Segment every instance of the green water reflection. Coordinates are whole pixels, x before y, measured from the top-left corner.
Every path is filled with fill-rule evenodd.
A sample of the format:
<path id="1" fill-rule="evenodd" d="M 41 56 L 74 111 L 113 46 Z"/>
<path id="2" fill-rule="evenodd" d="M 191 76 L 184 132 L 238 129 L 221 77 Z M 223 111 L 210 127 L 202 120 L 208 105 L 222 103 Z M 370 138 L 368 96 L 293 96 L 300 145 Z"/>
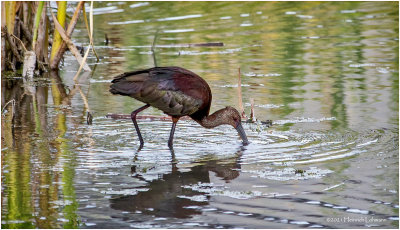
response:
<path id="1" fill-rule="evenodd" d="M 78 205 L 75 195 L 74 183 L 75 169 L 75 161 L 74 152 L 69 149 L 69 144 L 71 140 L 64 137 L 67 130 L 66 119 L 67 111 L 60 108 L 63 102 L 69 104 L 63 96 L 65 89 L 63 85 L 59 85 L 61 80 L 58 75 L 53 73 L 53 76 L 45 75 L 52 83 L 51 91 L 47 86 L 37 86 L 33 92 L 21 92 L 22 81 L 7 80 L 3 82 L 3 98 L 12 98 L 16 100 L 14 119 L 11 113 L 7 113 L 2 119 L 2 140 L 8 140 L 3 142 L 3 151 L 2 155 L 4 181 L 2 185 L 7 197 L 7 206 L 3 202 L 2 228 L 76 228 L 79 224 L 76 212 Z M 51 105 L 57 108 L 52 112 L 58 114 L 54 117 L 49 115 L 48 106 Z M 64 198 L 61 201 L 65 203 L 62 212 L 60 212 L 60 195 Z M 64 162 L 62 168 L 58 168 L 60 163 L 60 157 Z M 61 218 L 66 218 L 65 224 L 60 224 Z M 8 88 L 10 83 L 18 87 Z M 49 102 L 49 93 L 52 97 L 52 102 Z M 3 222 L 11 222 L 6 224 Z"/>
<path id="2" fill-rule="evenodd" d="M 33 91 L 17 77 L 2 74 L 2 107 L 11 100 L 15 100 L 15 114 L 11 114 L 11 105 L 2 115 L 2 228 L 77 228 L 86 226 L 79 210 L 82 197 L 77 189 L 78 168 L 84 163 L 79 154 L 86 151 L 88 140 L 81 139 L 76 133 L 79 128 L 85 125 L 87 109 L 78 91 L 87 93 L 91 109 L 99 119 L 108 113 L 129 113 L 141 103 L 126 97 L 113 97 L 108 93 L 109 81 L 114 75 L 134 69 L 153 67 L 153 58 L 149 50 L 157 30 L 156 58 L 159 66 L 177 65 L 190 69 L 204 77 L 211 86 L 213 93 L 212 112 L 226 105 L 237 105 L 237 72 L 241 67 L 244 102 L 248 104 L 251 98 L 255 99 L 257 117 L 262 120 L 288 121 L 274 127 L 274 131 L 300 130 L 304 135 L 313 130 L 324 132 L 361 134 L 371 130 L 388 130 L 394 134 L 391 148 L 382 146 L 384 150 L 396 157 L 398 150 L 399 57 L 398 52 L 398 2 L 151 2 L 138 7 L 131 7 L 137 2 L 96 2 L 94 7 L 106 9 L 95 15 L 95 42 L 102 62 L 96 68 L 91 79 L 82 80 L 81 85 L 74 85 L 71 80 L 78 66 L 73 59 L 66 59 L 62 72 L 46 74 L 33 83 Z M 382 186 L 396 192 L 385 197 L 374 190 L 374 199 L 386 199 L 398 205 L 398 155 L 397 162 L 371 176 L 372 184 L 382 181 Z M 336 173 L 327 182 L 337 184 L 354 176 L 347 172 L 354 166 L 339 159 L 326 163 L 320 163 Z M 176 47 L 176 45 L 200 43 L 206 42 L 224 42 L 224 47 Z M 85 27 L 82 22 L 73 36 L 77 41 L 87 44 Z M 327 119 L 323 122 L 307 125 L 295 121 L 299 118 Z M 398 216 L 398 208 L 387 207 L 382 212 L 390 216 Z M 320 198 L 327 202 L 340 203 L 341 197 Z M 398 227 L 398 222 L 393 221 L 383 227 Z M 336 209 L 322 212 L 326 215 L 335 215 Z M 104 34 L 108 35 L 110 42 L 108 46 L 104 44 Z M 123 12 L 109 13 L 114 9 L 123 9 Z M 360 176 L 360 181 L 366 180 L 367 174 Z M 152 114 L 161 114 L 161 111 L 150 110 Z M 370 151 L 377 155 L 382 149 Z M 154 182 L 166 186 L 162 180 Z M 247 115 L 250 109 L 246 104 Z M 153 195 L 151 191 L 144 196 Z"/>

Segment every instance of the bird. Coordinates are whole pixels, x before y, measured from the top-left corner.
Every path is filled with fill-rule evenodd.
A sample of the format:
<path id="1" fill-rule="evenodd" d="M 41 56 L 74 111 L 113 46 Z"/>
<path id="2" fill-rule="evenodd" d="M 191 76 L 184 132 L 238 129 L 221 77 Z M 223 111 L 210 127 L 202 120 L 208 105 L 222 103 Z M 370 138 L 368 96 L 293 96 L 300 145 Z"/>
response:
<path id="1" fill-rule="evenodd" d="M 162 111 L 166 114 L 172 117 L 172 125 L 168 142 L 168 147 L 173 150 L 173 141 L 176 125 L 179 119 L 184 116 L 188 116 L 203 127 L 208 128 L 213 128 L 222 125 L 231 125 L 236 129 L 244 146 L 249 144 L 246 134 L 241 124 L 241 118 L 240 114 L 235 108 L 228 106 L 222 109 L 216 111 L 212 114 L 209 114 L 211 105 L 212 97 L 211 89 L 205 80 L 191 71 L 181 67 L 171 66 L 165 67 L 155 67 L 147 69 L 126 72 L 115 77 L 111 82 L 109 91 L 113 94 L 128 96 L 146 104 L 131 113 L 131 118 L 135 127 L 140 143 L 139 149 L 143 148 L 144 143 L 136 118 L 137 114 L 152 106 Z"/>

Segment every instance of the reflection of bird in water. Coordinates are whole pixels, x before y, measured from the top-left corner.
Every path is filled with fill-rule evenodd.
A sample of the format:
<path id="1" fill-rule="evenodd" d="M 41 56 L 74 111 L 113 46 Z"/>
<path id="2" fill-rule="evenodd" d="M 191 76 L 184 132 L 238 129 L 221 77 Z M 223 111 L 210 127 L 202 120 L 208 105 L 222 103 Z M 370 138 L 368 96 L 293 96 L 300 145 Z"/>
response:
<path id="1" fill-rule="evenodd" d="M 178 67 L 154 67 L 154 68 L 143 70 L 124 73 L 114 78 L 110 87 L 110 92 L 114 94 L 118 94 L 132 97 L 147 104 L 131 113 L 131 117 L 138 135 L 140 142 L 140 147 L 142 147 L 144 142 L 137 124 L 136 119 L 137 114 L 151 106 L 159 109 L 171 116 L 173 122 L 168 144 L 171 149 L 173 145 L 173 140 L 176 124 L 181 116 L 188 116 L 204 127 L 207 128 L 213 128 L 220 125 L 227 124 L 232 126 L 237 130 L 245 145 L 248 144 L 247 137 L 241 124 L 241 117 L 238 111 L 232 107 L 228 107 L 221 109 L 210 115 L 209 114 L 211 104 L 212 96 L 210 88 L 206 81 L 191 71 Z"/>
<path id="2" fill-rule="evenodd" d="M 195 209 L 187 209 L 186 206 L 203 206 L 208 204 L 208 197 L 207 193 L 193 190 L 189 188 L 185 188 L 185 186 L 195 185 L 199 183 L 210 183 L 209 171 L 215 172 L 216 175 L 229 182 L 239 176 L 240 165 L 238 161 L 241 155 L 240 151 L 238 155 L 229 162 L 222 165 L 216 160 L 201 162 L 204 164 L 193 166 L 189 172 L 181 172 L 177 169 L 176 164 L 172 164 L 172 169 L 171 173 L 162 175 L 159 179 L 148 182 L 148 191 L 139 192 L 135 195 L 114 197 L 110 200 L 112 209 L 132 212 L 139 211 L 160 217 L 188 218 L 193 215 L 201 214 L 201 210 Z M 201 198 L 199 201 L 188 199 L 186 197 L 195 197 Z M 140 175 L 136 174 L 136 178 L 144 180 Z M 150 207 L 153 211 L 148 211 Z M 135 170 L 134 166 L 132 169 Z"/>

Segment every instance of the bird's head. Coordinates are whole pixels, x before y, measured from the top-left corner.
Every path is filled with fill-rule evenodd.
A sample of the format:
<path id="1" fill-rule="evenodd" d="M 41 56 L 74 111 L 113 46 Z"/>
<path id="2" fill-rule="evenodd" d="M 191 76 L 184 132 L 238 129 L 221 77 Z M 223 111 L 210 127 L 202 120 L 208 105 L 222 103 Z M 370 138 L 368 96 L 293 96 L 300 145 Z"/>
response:
<path id="1" fill-rule="evenodd" d="M 244 146 L 245 145 L 249 144 L 246 134 L 241 124 L 241 116 L 239 112 L 234 108 L 229 106 L 222 110 L 224 110 L 223 114 L 225 122 L 230 125 L 234 127 L 238 132 L 239 135 L 243 141 Z"/>

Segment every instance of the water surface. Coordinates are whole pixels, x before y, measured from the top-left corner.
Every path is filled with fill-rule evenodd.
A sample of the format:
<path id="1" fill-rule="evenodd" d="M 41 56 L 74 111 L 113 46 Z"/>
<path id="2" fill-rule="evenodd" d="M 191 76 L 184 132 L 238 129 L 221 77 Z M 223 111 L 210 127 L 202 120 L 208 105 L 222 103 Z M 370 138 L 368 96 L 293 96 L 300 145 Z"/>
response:
<path id="1" fill-rule="evenodd" d="M 46 74 L 29 83 L 16 76 L 2 76 L 2 107 L 11 100 L 15 99 L 15 113 L 13 117 L 11 102 L 2 113 L 2 228 L 368 228 L 398 228 L 398 155 L 399 151 L 398 126 L 398 2 L 392 2 L 103 2 L 95 4 L 94 15 L 96 50 L 100 58 L 98 65 L 93 55 L 88 59 L 94 72 L 82 74 L 77 85 L 71 80 L 79 66 L 72 56 L 66 56 L 60 74 Z M 213 93 L 212 112 L 229 105 L 238 108 L 238 67 L 242 75 L 242 91 L 246 114 L 250 114 L 250 98 L 254 99 L 256 116 L 259 121 L 272 120 L 274 125 L 268 127 L 260 123 L 243 124 L 251 144 L 243 147 L 235 130 L 227 125 L 208 130 L 189 120 L 181 121 L 177 125 L 173 153 L 168 149 L 167 144 L 171 122 L 139 120 L 145 143 L 144 148 L 137 152 L 138 140 L 131 120 L 106 118 L 107 113 L 128 114 L 143 104 L 130 98 L 112 95 L 107 90 L 114 75 L 136 69 L 154 67 L 151 48 L 156 32 L 155 58 L 159 66 L 181 66 L 201 75 L 209 84 Z M 78 25 L 73 38 L 76 44 L 88 46 L 87 33 L 83 23 Z M 222 41 L 223 46 L 206 47 L 189 45 Z M 161 111 L 151 108 L 142 113 L 149 115 L 162 115 Z M 93 114 L 93 125 L 85 124 L 88 110 Z M 104 44 L 105 33 L 110 43 Z"/>

